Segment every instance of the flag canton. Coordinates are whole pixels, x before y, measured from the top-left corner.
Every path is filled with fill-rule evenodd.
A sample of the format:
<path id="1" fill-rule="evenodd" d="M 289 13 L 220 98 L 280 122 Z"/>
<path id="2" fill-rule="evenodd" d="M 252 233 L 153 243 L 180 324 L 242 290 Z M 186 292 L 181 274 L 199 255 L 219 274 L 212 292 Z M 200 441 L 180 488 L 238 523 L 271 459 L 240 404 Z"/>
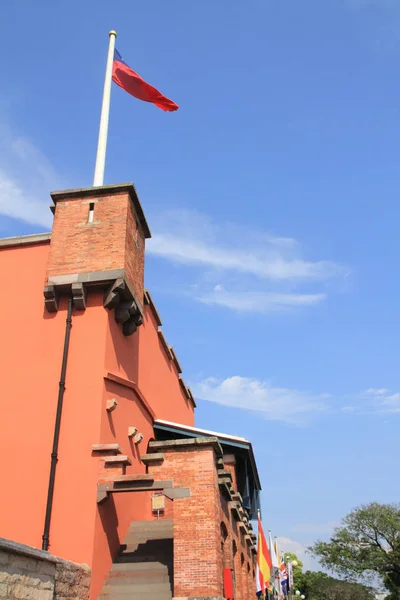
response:
<path id="1" fill-rule="evenodd" d="M 117 49 L 114 49 L 114 61 L 117 61 L 124 64 L 128 66 L 126 62 L 125 62 L 120 54 Z"/>

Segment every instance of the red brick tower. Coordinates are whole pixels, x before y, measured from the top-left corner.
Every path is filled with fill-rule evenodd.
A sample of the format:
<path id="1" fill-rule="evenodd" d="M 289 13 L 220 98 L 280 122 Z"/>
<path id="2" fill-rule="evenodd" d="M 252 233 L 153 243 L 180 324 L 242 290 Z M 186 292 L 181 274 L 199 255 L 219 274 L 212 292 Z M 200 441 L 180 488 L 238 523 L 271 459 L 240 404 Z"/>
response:
<path id="1" fill-rule="evenodd" d="M 109 185 L 99 187 L 52 192 L 51 196 L 54 202 L 54 219 L 46 283 L 44 290 L 46 307 L 49 312 L 57 312 L 59 297 L 66 293 L 72 294 L 76 308 L 85 310 L 87 293 L 89 289 L 105 289 L 104 306 L 109 309 L 115 309 L 115 320 L 122 324 L 124 335 L 131 335 L 142 322 L 143 312 L 145 239 L 151 236 L 144 214 L 135 189 L 132 183 Z"/>

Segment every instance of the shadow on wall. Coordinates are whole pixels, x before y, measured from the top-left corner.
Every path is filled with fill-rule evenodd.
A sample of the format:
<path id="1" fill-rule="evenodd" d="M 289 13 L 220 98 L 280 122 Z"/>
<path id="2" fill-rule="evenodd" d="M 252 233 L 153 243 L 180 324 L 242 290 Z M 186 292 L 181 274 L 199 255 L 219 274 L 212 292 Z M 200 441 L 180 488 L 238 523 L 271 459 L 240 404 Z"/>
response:
<path id="1" fill-rule="evenodd" d="M 120 374 L 125 373 L 125 376 L 130 380 L 138 384 L 139 360 L 139 329 L 130 336 L 123 336 L 121 326 L 115 320 L 113 311 L 110 311 L 108 317 L 109 328 L 111 340 L 111 344 L 107 347 L 106 367 L 112 370 L 115 363 Z"/>
<path id="2" fill-rule="evenodd" d="M 118 533 L 118 519 L 113 494 L 110 494 L 107 501 L 103 504 L 98 505 L 99 514 L 103 529 L 106 535 L 110 554 L 111 557 L 115 557 L 119 551 L 120 547 L 120 541 Z"/>

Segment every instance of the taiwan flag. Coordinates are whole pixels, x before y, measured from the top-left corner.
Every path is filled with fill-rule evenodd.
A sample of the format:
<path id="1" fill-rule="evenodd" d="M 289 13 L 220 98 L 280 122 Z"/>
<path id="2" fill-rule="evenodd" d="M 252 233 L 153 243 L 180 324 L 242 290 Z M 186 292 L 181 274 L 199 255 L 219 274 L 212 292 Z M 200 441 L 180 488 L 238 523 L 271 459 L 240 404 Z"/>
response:
<path id="1" fill-rule="evenodd" d="M 163 95 L 155 88 L 148 83 L 128 66 L 124 61 L 118 51 L 115 48 L 114 55 L 112 80 L 123 89 L 138 99 L 155 104 L 158 107 L 165 111 L 174 111 L 179 108 L 177 104 Z"/>

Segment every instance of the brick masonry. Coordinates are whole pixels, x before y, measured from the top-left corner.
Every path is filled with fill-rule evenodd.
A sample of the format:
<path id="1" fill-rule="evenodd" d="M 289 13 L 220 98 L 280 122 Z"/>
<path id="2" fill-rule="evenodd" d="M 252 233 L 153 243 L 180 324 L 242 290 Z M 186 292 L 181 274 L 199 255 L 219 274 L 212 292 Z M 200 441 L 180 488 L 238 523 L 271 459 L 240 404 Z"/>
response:
<path id="1" fill-rule="evenodd" d="M 92 190 L 89 195 L 85 189 L 71 197 L 69 193 L 63 199 L 62 192 L 57 193 L 57 197 L 51 241 L 47 278 L 58 276 L 119 270 L 123 269 L 140 302 L 143 303 L 144 289 L 144 268 L 145 232 L 134 207 L 129 187 L 118 191 L 107 191 L 107 185 L 94 196 Z M 93 220 L 89 223 L 89 212 L 91 203 L 94 207 Z"/>
<path id="2" fill-rule="evenodd" d="M 176 487 L 190 487 L 190 498 L 175 499 L 173 503 L 174 537 L 174 599 L 216 598 L 224 596 L 223 583 L 224 568 L 234 569 L 236 584 L 235 600 L 253 600 L 255 592 L 254 556 L 229 507 L 227 499 L 221 494 L 218 483 L 218 472 L 216 466 L 216 460 L 223 449 L 209 437 L 209 444 L 204 438 L 197 444 L 192 440 L 177 444 L 175 441 L 166 442 L 162 450 L 165 460 L 160 464 L 149 464 L 148 471 L 157 479 L 172 479 Z M 234 462 L 229 456 L 230 468 L 226 465 L 232 473 L 232 478 L 236 481 Z M 157 452 L 157 445 L 163 442 L 153 442 L 153 451 Z"/>
<path id="3" fill-rule="evenodd" d="M 17 600 L 87 600 L 89 596 L 91 573 L 90 568 L 86 565 L 80 565 L 58 558 L 36 549 L 0 538 L 0 599 Z"/>

